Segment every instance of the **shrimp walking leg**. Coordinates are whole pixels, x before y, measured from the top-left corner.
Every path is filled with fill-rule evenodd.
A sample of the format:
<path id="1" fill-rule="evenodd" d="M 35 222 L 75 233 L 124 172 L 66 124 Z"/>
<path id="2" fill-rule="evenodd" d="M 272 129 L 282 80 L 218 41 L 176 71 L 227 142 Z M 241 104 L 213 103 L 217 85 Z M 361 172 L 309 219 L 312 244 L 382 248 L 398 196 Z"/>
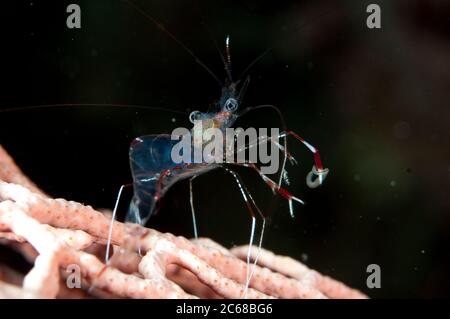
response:
<path id="1" fill-rule="evenodd" d="M 196 220 L 194 204 L 193 199 L 193 184 L 192 186 L 193 180 L 198 176 L 194 176 L 189 179 L 190 201 L 190 204 L 192 216 L 193 227 L 194 231 L 194 235 L 195 239 L 198 239 L 197 223 Z"/>
<path id="2" fill-rule="evenodd" d="M 132 186 L 132 184 L 123 184 L 119 189 L 116 199 L 111 218 L 111 220 L 108 233 L 108 238 L 106 247 L 105 260 L 105 264 L 108 265 L 109 261 L 110 250 L 112 234 L 113 230 L 113 225 L 116 218 L 116 214 L 118 209 L 118 207 L 123 190 L 126 187 Z"/>
<path id="3" fill-rule="evenodd" d="M 294 201 L 296 201 L 302 204 L 304 204 L 304 202 L 300 199 L 294 196 L 288 191 L 277 183 L 261 172 L 261 171 L 255 164 L 251 163 L 247 163 L 239 164 L 241 163 L 237 163 L 234 165 L 242 166 L 254 169 L 260 176 L 266 184 L 267 185 L 275 192 L 276 192 L 280 195 L 287 200 L 288 200 L 291 217 L 294 217 L 293 202 Z"/>
<path id="4" fill-rule="evenodd" d="M 306 178 L 306 182 L 307 186 L 311 188 L 315 188 L 321 185 L 325 179 L 329 172 L 329 168 L 324 168 L 322 162 L 320 155 L 319 150 L 313 146 L 301 137 L 296 133 L 292 131 L 282 131 L 276 138 L 285 138 L 291 136 L 303 143 L 314 155 L 314 165 L 312 169 L 308 174 Z M 296 163 L 295 159 L 287 150 L 284 146 L 273 140 L 273 137 L 262 136 L 246 145 L 246 147 L 238 150 L 240 152 L 257 146 L 267 142 L 275 143 L 275 144 L 284 154 L 290 161 Z M 317 177 L 315 181 L 313 177 Z M 283 170 L 284 170 L 284 165 L 282 166 Z M 278 183 L 280 186 L 281 188 L 281 183 Z M 283 176 L 284 172 L 281 173 Z"/>
<path id="5" fill-rule="evenodd" d="M 262 145 L 262 144 L 270 142 L 270 143 L 275 145 L 283 154 L 284 155 L 283 164 L 281 168 L 281 170 L 280 179 L 279 184 L 281 188 L 281 183 L 283 179 L 287 180 L 286 175 L 285 165 L 286 165 L 285 159 L 289 159 L 292 165 L 293 164 L 297 164 L 297 160 L 293 157 L 291 153 L 287 151 L 287 147 L 284 146 L 277 142 L 273 140 L 273 137 L 264 136 L 260 136 L 255 140 L 250 141 L 246 146 L 237 150 L 237 153 L 239 153 L 258 146 Z M 273 190 L 273 191 L 275 195 L 275 190 Z"/>
<path id="6" fill-rule="evenodd" d="M 238 153 L 242 152 L 247 150 L 269 142 L 277 147 L 289 160 L 292 164 L 296 164 L 297 162 L 293 155 L 289 152 L 287 151 L 285 147 L 278 142 L 274 141 L 273 137 L 265 136 L 261 136 L 256 139 L 251 141 L 244 147 L 238 149 L 237 152 Z"/>
<path id="7" fill-rule="evenodd" d="M 243 183 L 237 173 L 226 167 L 222 167 L 233 176 L 238 186 L 252 219 L 251 231 L 247 256 L 247 268 L 246 283 L 245 287 L 244 296 L 245 297 L 259 257 L 261 250 L 265 227 L 266 220 L 266 216 L 264 215 L 256 204 L 253 198 L 247 188 Z M 251 260 L 250 259 L 251 255 L 251 251 L 254 239 L 255 228 L 256 224 L 256 216 L 251 206 L 250 201 L 256 209 L 262 220 L 262 223 L 260 237 L 258 243 L 258 251 L 254 260 L 251 270 L 250 269 Z"/>

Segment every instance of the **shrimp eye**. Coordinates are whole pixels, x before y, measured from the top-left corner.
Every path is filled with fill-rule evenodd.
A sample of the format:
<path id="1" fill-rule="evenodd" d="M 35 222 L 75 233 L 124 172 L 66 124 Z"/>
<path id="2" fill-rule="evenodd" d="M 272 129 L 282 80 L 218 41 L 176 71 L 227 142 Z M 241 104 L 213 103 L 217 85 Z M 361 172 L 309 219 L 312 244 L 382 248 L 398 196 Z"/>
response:
<path id="1" fill-rule="evenodd" d="M 200 114 L 200 112 L 198 111 L 192 111 L 189 116 L 189 119 L 191 123 L 195 124 L 194 121 L 198 119 Z"/>
<path id="2" fill-rule="evenodd" d="M 229 112 L 233 112 L 234 111 L 238 108 L 238 104 L 237 100 L 233 98 L 230 98 L 226 100 L 225 105 L 225 110 Z"/>

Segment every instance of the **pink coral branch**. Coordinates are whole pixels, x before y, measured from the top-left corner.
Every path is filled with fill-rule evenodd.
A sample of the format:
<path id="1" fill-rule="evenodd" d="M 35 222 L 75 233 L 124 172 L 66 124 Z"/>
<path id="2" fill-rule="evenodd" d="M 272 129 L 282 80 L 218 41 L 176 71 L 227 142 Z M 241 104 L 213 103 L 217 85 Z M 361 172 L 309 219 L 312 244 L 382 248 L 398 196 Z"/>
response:
<path id="1" fill-rule="evenodd" d="M 16 164 L 12 158 L 0 144 L 0 180 L 12 183 L 21 185 L 25 187 L 38 194 L 45 195 L 45 193 L 36 186 L 22 171 Z"/>
<path id="2" fill-rule="evenodd" d="M 366 296 L 357 290 L 348 287 L 340 282 L 321 274 L 314 270 L 309 269 L 308 267 L 296 260 L 286 256 L 279 256 L 268 250 L 262 249 L 259 255 L 259 264 L 272 270 L 289 277 L 296 279 L 301 282 L 305 283 L 314 287 L 325 295 L 330 298 L 351 298 L 355 299 L 366 298 Z M 248 246 L 239 246 L 241 247 L 232 248 L 231 251 L 237 257 L 244 260 L 247 258 Z M 251 250 L 251 259 L 256 258 L 257 247 Z"/>
<path id="3" fill-rule="evenodd" d="M 209 239 L 190 240 L 152 229 L 114 221 L 112 236 L 114 251 L 110 264 L 105 265 L 99 249 L 106 243 L 111 220 L 108 215 L 76 202 L 50 198 L 37 188 L 20 170 L 9 155 L 0 146 L 0 177 L 5 181 L 0 181 L 0 238 L 8 242 L 21 242 L 19 250 L 30 245 L 37 251 L 37 255 L 23 251 L 34 263 L 32 270 L 25 276 L 23 285 L 13 289 L 5 284 L 0 286 L 0 293 L 32 297 L 51 298 L 68 294 L 67 288 L 61 286 L 61 282 L 67 275 L 64 270 L 71 265 L 79 265 L 84 288 L 96 295 L 138 298 L 190 298 L 207 296 L 227 298 L 240 298 L 244 296 L 247 268 L 243 255 L 246 247 L 235 248 L 230 251 Z M 363 294 L 315 271 L 290 258 L 277 256 L 265 249 L 261 255 L 259 264 L 255 268 L 246 297 L 251 298 L 345 298 L 362 298 Z"/>

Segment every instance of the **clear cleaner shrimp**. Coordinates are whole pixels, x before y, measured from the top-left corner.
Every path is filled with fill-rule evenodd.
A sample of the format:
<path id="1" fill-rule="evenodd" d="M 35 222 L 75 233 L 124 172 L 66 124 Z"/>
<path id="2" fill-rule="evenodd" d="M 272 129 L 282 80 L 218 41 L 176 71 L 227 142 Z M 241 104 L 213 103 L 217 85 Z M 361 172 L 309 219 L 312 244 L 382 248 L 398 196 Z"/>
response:
<path id="1" fill-rule="evenodd" d="M 259 251 L 262 245 L 266 216 L 259 208 L 245 185 L 237 173 L 226 164 L 242 166 L 255 170 L 269 187 L 288 201 L 290 214 L 294 217 L 293 201 L 304 203 L 301 199 L 294 196 L 282 186 L 283 180 L 287 178 L 285 166 L 287 159 L 295 161 L 288 151 L 287 142 L 287 137 L 292 136 L 306 146 L 314 154 L 314 166 L 306 178 L 306 183 L 309 187 L 314 188 L 322 184 L 328 173 L 328 169 L 324 168 L 318 150 L 293 131 L 287 130 L 284 119 L 279 109 L 272 105 L 262 105 L 239 110 L 246 89 L 249 83 L 249 76 L 242 82 L 241 80 L 233 81 L 231 73 L 230 38 L 226 37 L 225 44 L 226 58 L 219 52 L 225 67 L 226 77 L 223 84 L 207 66 L 196 57 L 192 51 L 188 48 L 153 18 L 133 3 L 128 1 L 131 5 L 166 33 L 188 53 L 222 86 L 222 95 L 211 111 L 207 112 L 194 111 L 189 115 L 190 122 L 201 121 L 201 129 L 194 125 L 190 132 L 190 136 L 203 136 L 204 131 L 208 128 L 214 128 L 222 130 L 225 136 L 225 130 L 233 125 L 237 118 L 253 110 L 264 108 L 274 109 L 278 114 L 283 126 L 283 130 L 278 137 L 284 140 L 284 145 L 275 142 L 272 137 L 263 136 L 241 148 L 238 153 L 265 143 L 275 143 L 278 148 L 284 155 L 279 180 L 276 182 L 261 172 L 257 165 L 250 163 L 235 163 L 227 162 L 223 164 L 202 162 L 198 163 L 191 162 L 175 163 L 171 156 L 172 149 L 178 141 L 172 140 L 170 134 L 148 135 L 134 139 L 129 150 L 129 158 L 133 181 L 132 185 L 134 192 L 126 217 L 127 222 L 144 225 L 156 210 L 156 204 L 172 186 L 180 180 L 189 179 L 191 210 L 195 237 L 198 236 L 197 225 L 193 200 L 193 180 L 199 176 L 217 168 L 222 168 L 231 175 L 239 189 L 252 220 L 247 261 L 247 270 L 245 295 L 250 283 L 254 268 L 258 260 Z M 250 271 L 250 250 L 254 241 L 256 225 L 256 219 L 259 215 L 262 221 L 257 256 Z M 121 185 L 113 214 L 114 221 L 120 196 L 125 185 Z M 109 238 L 107 248 L 106 259 L 109 255 Z M 113 222 L 109 230 L 111 236 Z"/>

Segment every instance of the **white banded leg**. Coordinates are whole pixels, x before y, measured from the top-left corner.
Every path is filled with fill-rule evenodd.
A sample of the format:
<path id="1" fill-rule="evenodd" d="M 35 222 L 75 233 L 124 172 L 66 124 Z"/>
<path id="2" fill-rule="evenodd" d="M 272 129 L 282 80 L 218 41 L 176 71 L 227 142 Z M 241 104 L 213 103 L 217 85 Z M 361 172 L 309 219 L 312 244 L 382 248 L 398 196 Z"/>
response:
<path id="1" fill-rule="evenodd" d="M 189 179 L 190 197 L 190 204 L 192 216 L 193 227 L 194 231 L 194 235 L 195 239 L 198 239 L 198 235 L 196 218 L 194 205 L 193 198 L 193 186 L 192 184 L 193 180 L 198 176 L 196 175 Z"/>
<path id="2" fill-rule="evenodd" d="M 291 193 L 264 174 L 261 171 L 255 164 L 251 163 L 235 163 L 234 165 L 246 167 L 254 169 L 268 186 L 275 192 L 277 193 L 287 200 L 288 200 L 290 213 L 291 217 L 294 217 L 293 202 L 294 201 L 298 202 L 299 203 L 304 204 L 304 201 L 291 194 Z"/>
<path id="3" fill-rule="evenodd" d="M 115 220 L 121 196 L 124 188 L 127 187 L 132 186 L 132 184 L 122 184 L 120 188 L 117 195 L 114 207 L 111 218 L 111 220 L 108 233 L 108 238 L 106 248 L 105 264 L 108 265 L 109 261 L 110 248 L 114 222 Z"/>
<path id="4" fill-rule="evenodd" d="M 236 172 L 226 167 L 222 167 L 233 176 L 238 186 L 243 198 L 246 203 L 247 207 L 252 219 L 251 234 L 250 233 L 249 247 L 247 255 L 247 268 L 246 283 L 244 293 L 244 298 L 246 297 L 250 282 L 257 264 L 258 260 L 261 250 L 265 227 L 266 220 L 266 216 L 264 215 L 256 204 L 253 198 L 250 193 L 246 187 L 240 179 Z M 260 238 L 258 242 L 258 251 L 255 259 L 250 270 L 250 261 L 251 251 L 253 244 L 256 225 L 256 216 L 254 212 L 250 203 L 252 203 L 255 208 L 262 219 L 262 222 Z"/>

